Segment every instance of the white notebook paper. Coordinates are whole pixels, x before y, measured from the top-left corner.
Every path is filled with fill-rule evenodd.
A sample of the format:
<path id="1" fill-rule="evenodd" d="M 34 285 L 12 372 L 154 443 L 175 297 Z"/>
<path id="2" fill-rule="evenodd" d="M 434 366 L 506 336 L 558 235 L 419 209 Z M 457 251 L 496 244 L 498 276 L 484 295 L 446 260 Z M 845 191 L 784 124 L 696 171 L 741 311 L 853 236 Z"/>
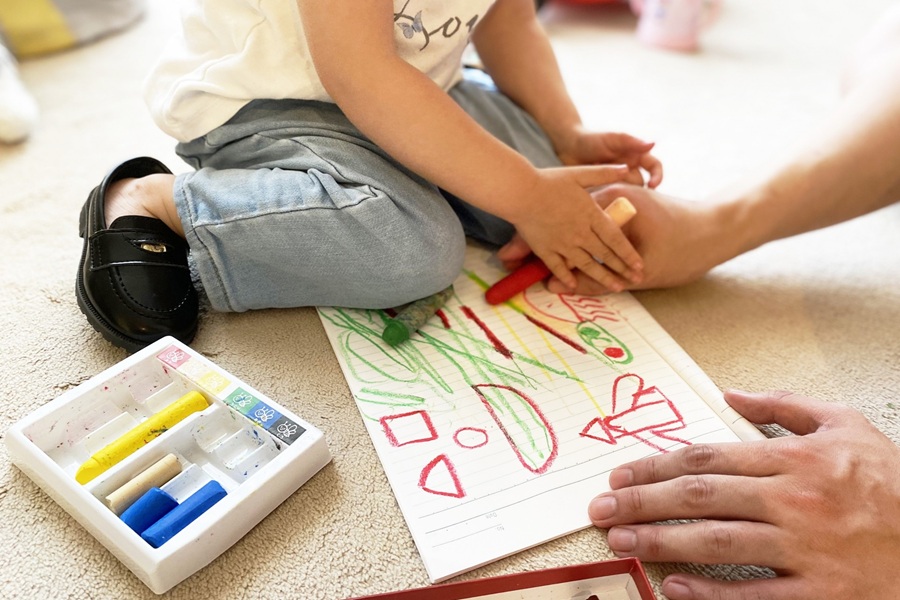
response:
<path id="1" fill-rule="evenodd" d="M 763 438 L 757 429 L 727 405 L 717 387 L 629 293 L 598 297 L 556 296 L 538 284 L 501 306 L 487 305 L 484 290 L 506 274 L 487 249 L 469 246 L 464 272 L 454 284 L 454 297 L 409 340 L 393 348 L 381 340 L 386 312 L 320 307 L 320 316 L 432 582 L 437 582 L 517 552 L 590 526 L 586 508 L 591 498 L 608 489 L 608 473 L 619 464 L 693 444 Z"/>

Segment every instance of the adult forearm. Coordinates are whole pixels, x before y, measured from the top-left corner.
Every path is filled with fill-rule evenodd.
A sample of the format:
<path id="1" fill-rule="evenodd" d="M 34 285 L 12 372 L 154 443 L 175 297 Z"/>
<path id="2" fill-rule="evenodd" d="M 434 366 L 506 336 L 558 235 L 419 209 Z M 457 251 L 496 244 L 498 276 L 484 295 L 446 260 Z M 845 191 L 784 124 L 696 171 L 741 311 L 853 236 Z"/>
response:
<path id="1" fill-rule="evenodd" d="M 883 37 L 875 36 L 851 64 L 848 81 L 849 87 L 840 103 L 816 132 L 787 163 L 731 202 L 731 209 L 743 215 L 748 249 L 768 242 L 845 221 L 873 211 L 900 200 L 900 43 L 895 41 L 900 33 L 900 10 L 894 10 L 893 25 L 889 19 L 883 23 Z"/>

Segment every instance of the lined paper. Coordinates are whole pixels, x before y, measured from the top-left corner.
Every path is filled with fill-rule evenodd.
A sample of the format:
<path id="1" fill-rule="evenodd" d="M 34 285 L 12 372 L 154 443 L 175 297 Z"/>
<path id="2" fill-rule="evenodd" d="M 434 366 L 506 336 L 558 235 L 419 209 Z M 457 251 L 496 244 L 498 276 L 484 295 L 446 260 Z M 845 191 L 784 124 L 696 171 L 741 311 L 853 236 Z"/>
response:
<path id="1" fill-rule="evenodd" d="M 598 297 L 556 296 L 537 284 L 500 307 L 484 302 L 484 287 L 506 275 L 486 248 L 468 247 L 464 272 L 454 284 L 454 298 L 408 341 L 394 348 L 381 341 L 386 312 L 320 307 L 320 316 L 432 582 L 438 582 L 514 553 L 590 526 L 586 509 L 591 498 L 608 489 L 608 473 L 618 465 L 661 452 L 668 452 L 696 443 L 724 442 L 764 437 L 730 407 L 705 374 L 629 293 Z"/>

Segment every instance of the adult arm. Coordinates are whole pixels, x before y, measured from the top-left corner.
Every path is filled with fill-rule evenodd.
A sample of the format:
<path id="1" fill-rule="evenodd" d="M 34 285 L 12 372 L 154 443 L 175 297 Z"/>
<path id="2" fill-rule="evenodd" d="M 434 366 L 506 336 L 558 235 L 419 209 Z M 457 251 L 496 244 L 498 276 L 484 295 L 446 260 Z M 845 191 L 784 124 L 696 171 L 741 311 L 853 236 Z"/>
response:
<path id="1" fill-rule="evenodd" d="M 785 163 L 748 183 L 717 194 L 707 202 L 688 202 L 636 187 L 602 190 L 594 196 L 603 207 L 619 195 L 626 195 L 638 209 L 638 216 L 630 222 L 626 231 L 643 258 L 645 267 L 643 281 L 626 286 L 630 289 L 666 287 L 691 282 L 718 264 L 769 242 L 849 220 L 900 201 L 900 4 L 890 10 L 863 40 L 845 68 L 844 97 L 818 128 Z M 580 277 L 576 291 L 586 294 L 603 294 L 611 288 Z M 501 251 L 501 259 L 517 260 L 522 251 L 514 247 Z M 555 292 L 567 292 L 569 288 L 551 280 L 548 287 Z"/>

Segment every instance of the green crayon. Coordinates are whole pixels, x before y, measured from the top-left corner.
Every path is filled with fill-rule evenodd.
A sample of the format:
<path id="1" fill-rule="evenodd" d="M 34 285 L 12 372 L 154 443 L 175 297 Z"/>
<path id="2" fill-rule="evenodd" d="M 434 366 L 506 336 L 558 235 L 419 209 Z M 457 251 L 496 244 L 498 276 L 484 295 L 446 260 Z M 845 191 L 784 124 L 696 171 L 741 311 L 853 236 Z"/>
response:
<path id="1" fill-rule="evenodd" d="M 453 289 L 452 285 L 440 292 L 413 302 L 406 306 L 394 317 L 389 319 L 382 335 L 383 340 L 391 346 L 395 346 L 410 338 L 412 334 L 425 324 L 429 318 L 442 308 L 446 302 L 453 294 Z"/>

